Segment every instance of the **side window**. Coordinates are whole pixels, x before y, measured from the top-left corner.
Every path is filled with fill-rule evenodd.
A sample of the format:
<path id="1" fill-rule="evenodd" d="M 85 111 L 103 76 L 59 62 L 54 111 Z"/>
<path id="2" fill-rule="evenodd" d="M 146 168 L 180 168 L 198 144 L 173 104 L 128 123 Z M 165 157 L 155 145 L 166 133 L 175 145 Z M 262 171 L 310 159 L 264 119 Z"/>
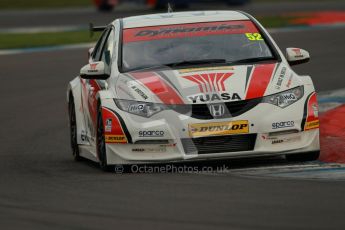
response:
<path id="1" fill-rule="evenodd" d="M 115 42 L 115 34 L 114 29 L 111 29 L 111 30 L 108 37 L 106 43 L 105 41 L 104 47 L 102 52 L 101 61 L 103 61 L 105 63 L 106 67 L 110 70 L 113 56 L 114 52 Z"/>
<path id="2" fill-rule="evenodd" d="M 96 45 L 92 55 L 92 59 L 95 61 L 99 61 L 101 56 L 102 48 L 104 44 L 105 39 L 106 39 L 109 32 L 109 29 L 106 29 L 102 34 Z"/>

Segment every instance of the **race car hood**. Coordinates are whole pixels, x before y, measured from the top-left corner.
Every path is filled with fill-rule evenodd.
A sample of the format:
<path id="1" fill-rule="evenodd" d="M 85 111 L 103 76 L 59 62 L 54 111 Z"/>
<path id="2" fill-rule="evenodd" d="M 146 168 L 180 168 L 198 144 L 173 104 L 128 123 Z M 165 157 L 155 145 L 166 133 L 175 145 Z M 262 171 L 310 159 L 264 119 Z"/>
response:
<path id="1" fill-rule="evenodd" d="M 164 69 L 153 71 L 139 71 L 121 74 L 116 83 L 116 98 L 121 99 L 169 104 L 199 104 L 236 101 L 253 99 L 277 93 L 301 85 L 301 81 L 290 68 L 290 67 L 282 63 L 270 63 L 264 64 L 229 66 L 198 68 L 178 69 L 174 70 L 170 69 Z"/>

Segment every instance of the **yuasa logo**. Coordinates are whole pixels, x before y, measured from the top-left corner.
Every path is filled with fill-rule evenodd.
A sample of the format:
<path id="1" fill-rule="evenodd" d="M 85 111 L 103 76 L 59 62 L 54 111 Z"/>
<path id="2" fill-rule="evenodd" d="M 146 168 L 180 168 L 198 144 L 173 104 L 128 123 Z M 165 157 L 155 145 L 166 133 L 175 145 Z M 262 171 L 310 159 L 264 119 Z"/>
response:
<path id="1" fill-rule="evenodd" d="M 208 92 L 216 92 L 225 91 L 225 86 L 224 82 L 230 77 L 234 74 L 232 73 L 213 73 L 209 74 L 198 74 L 190 76 L 186 76 L 182 77 L 184 78 L 191 81 L 199 86 L 199 89 L 201 93 Z"/>
<path id="2" fill-rule="evenodd" d="M 204 102 L 220 100 L 241 100 L 241 97 L 236 93 L 231 94 L 229 93 L 223 93 L 219 94 L 217 93 L 214 93 L 210 94 L 206 94 L 202 95 L 190 96 L 188 98 L 191 102 L 195 103 L 200 102 Z"/>

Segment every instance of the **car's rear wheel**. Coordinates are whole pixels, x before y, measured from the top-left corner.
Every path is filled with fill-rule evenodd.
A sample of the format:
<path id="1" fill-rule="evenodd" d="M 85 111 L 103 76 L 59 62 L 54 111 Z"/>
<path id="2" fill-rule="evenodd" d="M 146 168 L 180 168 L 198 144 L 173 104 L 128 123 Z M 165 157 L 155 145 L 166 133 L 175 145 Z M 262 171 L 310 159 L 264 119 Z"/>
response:
<path id="1" fill-rule="evenodd" d="M 106 150 L 106 146 L 104 132 L 103 118 L 102 117 L 101 107 L 100 106 L 98 110 L 97 123 L 97 139 L 96 143 L 97 147 L 97 152 L 99 160 L 100 167 L 103 171 L 110 172 L 108 171 L 113 171 L 114 167 L 113 166 L 109 166 L 107 162 Z"/>
<path id="2" fill-rule="evenodd" d="M 77 126 L 76 119 L 75 108 L 74 99 L 72 95 L 70 95 L 69 104 L 69 115 L 70 133 L 70 140 L 72 151 L 73 157 L 75 161 L 80 161 L 81 159 L 79 152 L 79 149 L 77 141 Z"/>
<path id="3" fill-rule="evenodd" d="M 313 161 L 318 159 L 320 155 L 320 151 L 316 151 L 312 152 L 297 154 L 290 154 L 286 155 L 286 158 L 288 161 L 297 162 Z"/>

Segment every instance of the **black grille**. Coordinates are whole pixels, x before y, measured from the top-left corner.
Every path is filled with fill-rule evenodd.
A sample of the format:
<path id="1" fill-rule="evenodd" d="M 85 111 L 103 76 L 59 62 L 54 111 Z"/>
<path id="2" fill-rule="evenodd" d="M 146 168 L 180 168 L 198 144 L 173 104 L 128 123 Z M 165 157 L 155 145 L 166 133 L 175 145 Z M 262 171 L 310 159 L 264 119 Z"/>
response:
<path id="1" fill-rule="evenodd" d="M 261 102 L 262 101 L 261 97 L 256 99 L 246 100 L 232 102 L 220 103 L 214 103 L 217 104 L 224 104 L 227 110 L 223 116 L 219 117 L 215 117 L 210 113 L 209 106 L 213 104 L 212 103 L 208 104 L 203 104 L 183 105 L 175 105 L 172 109 L 178 112 L 183 114 L 187 114 L 192 117 L 198 119 L 213 119 L 217 118 L 220 119 L 234 117 L 238 116 L 248 111 L 253 108 Z"/>
<path id="2" fill-rule="evenodd" d="M 239 135 L 217 136 L 212 136 L 197 138 L 192 138 L 194 139 L 189 138 L 181 139 L 186 154 L 189 154 L 197 152 L 199 154 L 205 154 L 218 153 L 229 152 L 250 151 L 254 149 L 257 134 L 246 134 L 244 135 Z"/>

